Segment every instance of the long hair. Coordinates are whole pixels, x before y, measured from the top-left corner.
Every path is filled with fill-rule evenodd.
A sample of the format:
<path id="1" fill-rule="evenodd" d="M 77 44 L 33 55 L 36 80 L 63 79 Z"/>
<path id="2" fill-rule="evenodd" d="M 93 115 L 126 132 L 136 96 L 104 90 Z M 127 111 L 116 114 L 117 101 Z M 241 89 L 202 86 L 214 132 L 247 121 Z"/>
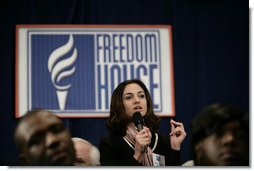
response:
<path id="1" fill-rule="evenodd" d="M 128 84 L 132 84 L 134 83 L 139 85 L 144 91 L 146 97 L 147 103 L 147 112 L 145 116 L 144 117 L 144 124 L 149 128 L 154 131 L 158 130 L 160 119 L 159 117 L 155 115 L 153 109 L 153 105 L 150 94 L 148 90 L 143 82 L 137 79 L 133 79 L 131 80 L 127 80 L 119 84 L 114 91 L 111 98 L 110 110 L 110 114 L 109 119 L 107 122 L 107 126 L 108 128 L 111 132 L 120 136 L 124 136 L 126 134 L 126 130 L 127 126 L 131 121 L 132 123 L 132 118 L 126 114 L 124 106 L 122 96 L 123 98 L 123 92 L 125 88 Z"/>

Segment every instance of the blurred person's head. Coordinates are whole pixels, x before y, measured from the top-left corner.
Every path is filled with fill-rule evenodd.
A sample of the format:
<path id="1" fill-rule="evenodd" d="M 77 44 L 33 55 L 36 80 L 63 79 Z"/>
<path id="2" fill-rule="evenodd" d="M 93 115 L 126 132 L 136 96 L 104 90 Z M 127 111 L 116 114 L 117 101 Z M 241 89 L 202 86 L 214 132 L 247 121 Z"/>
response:
<path id="1" fill-rule="evenodd" d="M 65 128 L 63 123 L 57 116 L 52 113 L 48 111 L 40 110 L 36 110 L 34 111 L 30 111 L 24 115 L 17 125 L 15 132 L 14 138 L 17 148 L 19 152 L 19 158 L 24 165 L 37 166 L 53 166 L 73 165 L 75 157 L 75 152 L 73 143 L 69 131 Z"/>
<path id="2" fill-rule="evenodd" d="M 192 122 L 191 128 L 192 138 L 191 137 L 192 145 L 192 149 L 194 156 L 194 161 L 195 165 L 212 166 L 249 166 L 249 125 L 248 114 L 238 109 L 228 105 L 224 104 L 214 104 L 205 108 L 199 113 L 195 117 Z"/>
<path id="3" fill-rule="evenodd" d="M 74 165 L 79 166 L 99 166 L 100 164 L 100 153 L 97 147 L 92 144 L 89 142 L 81 138 L 75 137 L 73 137 L 72 140 L 74 142 L 74 146 L 76 151 L 76 159 Z"/>

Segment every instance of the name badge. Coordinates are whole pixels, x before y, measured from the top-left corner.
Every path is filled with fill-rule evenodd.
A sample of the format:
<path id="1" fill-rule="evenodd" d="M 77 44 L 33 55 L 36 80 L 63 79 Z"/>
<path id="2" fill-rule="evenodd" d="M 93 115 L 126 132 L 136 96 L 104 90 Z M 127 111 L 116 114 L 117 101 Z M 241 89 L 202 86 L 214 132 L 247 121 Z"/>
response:
<path id="1" fill-rule="evenodd" d="M 153 162 L 153 166 L 165 166 L 165 156 L 154 153 L 152 153 Z"/>

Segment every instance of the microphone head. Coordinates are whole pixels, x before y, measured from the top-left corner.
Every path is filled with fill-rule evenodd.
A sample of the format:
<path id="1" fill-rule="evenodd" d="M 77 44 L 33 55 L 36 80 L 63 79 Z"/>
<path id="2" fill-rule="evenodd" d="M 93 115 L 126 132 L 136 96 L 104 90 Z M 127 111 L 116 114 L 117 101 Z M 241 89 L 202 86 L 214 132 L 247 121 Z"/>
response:
<path id="1" fill-rule="evenodd" d="M 133 121 L 136 127 L 140 124 L 143 125 L 143 120 L 142 116 L 140 112 L 136 112 L 132 115 Z"/>

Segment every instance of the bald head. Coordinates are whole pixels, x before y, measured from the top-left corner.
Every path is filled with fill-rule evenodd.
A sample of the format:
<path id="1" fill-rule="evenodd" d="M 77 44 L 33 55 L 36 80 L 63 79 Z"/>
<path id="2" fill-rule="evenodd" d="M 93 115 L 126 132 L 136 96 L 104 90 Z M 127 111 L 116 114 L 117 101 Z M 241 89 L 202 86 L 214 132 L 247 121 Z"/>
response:
<path id="1" fill-rule="evenodd" d="M 58 166 L 67 165 L 72 165 L 74 161 L 75 156 L 75 152 L 74 148 L 69 131 L 65 128 L 61 120 L 57 116 L 50 112 L 42 110 L 38 110 L 34 111 L 30 111 L 21 119 L 16 128 L 14 137 L 17 147 L 19 151 L 19 157 L 21 158 L 25 165 L 34 165 L 41 166 L 60 165 Z"/>
<path id="2" fill-rule="evenodd" d="M 41 110 L 37 110 L 35 111 L 31 111 L 24 115 L 19 122 L 16 128 L 14 137 L 15 139 L 16 144 L 18 145 L 18 149 L 21 151 L 23 151 L 27 141 L 30 135 L 30 133 L 34 132 L 38 125 L 44 124 L 45 121 L 49 123 L 60 122 L 62 121 L 55 115 L 47 111 Z"/>
<path id="3" fill-rule="evenodd" d="M 100 165 L 100 153 L 97 147 L 94 146 L 94 145 L 87 141 L 83 139 L 76 137 L 75 137 L 71 139 L 74 143 L 74 145 L 76 152 L 76 160 L 75 165 L 81 165 L 92 166 L 96 166 Z"/>

